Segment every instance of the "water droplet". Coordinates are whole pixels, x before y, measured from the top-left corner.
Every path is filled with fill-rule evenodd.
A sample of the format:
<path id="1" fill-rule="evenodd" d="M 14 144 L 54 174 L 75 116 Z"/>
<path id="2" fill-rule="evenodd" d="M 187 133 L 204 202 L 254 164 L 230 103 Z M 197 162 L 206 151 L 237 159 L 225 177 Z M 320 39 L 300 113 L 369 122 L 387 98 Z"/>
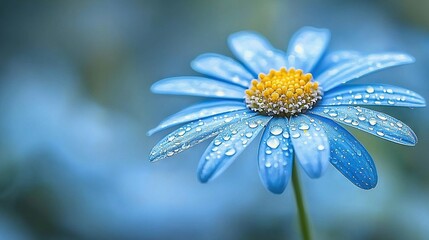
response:
<path id="1" fill-rule="evenodd" d="M 376 125 L 377 122 L 375 118 L 370 118 L 369 120 L 369 124 L 373 126 Z"/>
<path id="2" fill-rule="evenodd" d="M 269 155 L 272 153 L 272 150 L 268 149 L 267 148 L 265 152 L 268 156 Z"/>
<path id="3" fill-rule="evenodd" d="M 396 103 L 392 100 L 388 100 L 388 102 L 387 100 L 388 104 L 392 105 Z"/>
<path id="4" fill-rule="evenodd" d="M 224 137 L 223 135 L 223 140 L 227 141 L 230 140 L 231 136 L 227 135 L 225 135 Z"/>
<path id="5" fill-rule="evenodd" d="M 356 120 L 354 120 L 350 123 L 354 126 L 358 126 L 359 124 L 360 123 Z"/>
<path id="6" fill-rule="evenodd" d="M 173 156 L 174 154 L 174 152 L 170 152 L 172 151 L 169 152 L 168 151 L 166 155 L 169 157 Z"/>
<path id="7" fill-rule="evenodd" d="M 317 149 L 320 151 L 324 150 L 326 148 L 324 146 L 320 144 L 320 145 L 317 146 Z"/>
<path id="8" fill-rule="evenodd" d="M 298 129 L 303 130 L 307 130 L 311 127 L 307 124 L 305 123 L 300 123 L 298 127 Z"/>
<path id="9" fill-rule="evenodd" d="M 233 117 L 228 117 L 224 119 L 224 122 L 227 123 L 231 122 L 233 119 Z"/>
<path id="10" fill-rule="evenodd" d="M 400 128 L 404 127 L 403 126 L 403 124 L 399 122 L 397 122 L 396 125 Z"/>
<path id="11" fill-rule="evenodd" d="M 251 122 L 250 122 L 248 126 L 251 128 L 255 128 L 259 125 L 255 122 L 253 121 Z"/>
<path id="12" fill-rule="evenodd" d="M 170 142 L 174 140 L 175 138 L 175 136 L 170 136 L 170 138 L 169 136 L 167 140 Z"/>
<path id="13" fill-rule="evenodd" d="M 272 166 L 271 162 L 266 161 L 268 162 L 265 163 L 265 167 L 270 168 Z"/>
<path id="14" fill-rule="evenodd" d="M 279 146 L 280 142 L 277 137 L 272 136 L 268 138 L 266 144 L 273 149 L 275 149 Z"/>
<path id="15" fill-rule="evenodd" d="M 387 93 L 392 94 L 393 92 L 393 90 L 391 89 L 387 89 L 386 91 Z"/>
<path id="16" fill-rule="evenodd" d="M 352 119 L 348 118 L 347 118 L 343 120 L 344 122 L 350 124 L 352 121 Z"/>
<path id="17" fill-rule="evenodd" d="M 215 139 L 214 141 L 214 145 L 217 146 L 221 144 L 222 143 L 219 139 Z"/>
<path id="18" fill-rule="evenodd" d="M 284 132 L 283 135 L 284 138 L 288 139 L 289 137 L 289 133 L 288 132 Z"/>
<path id="19" fill-rule="evenodd" d="M 270 130 L 271 134 L 272 134 L 276 136 L 281 134 L 283 131 L 283 130 L 280 126 L 276 125 L 272 127 L 271 128 Z"/>
<path id="20" fill-rule="evenodd" d="M 237 134 L 238 133 L 237 130 L 232 130 L 231 133 L 233 135 Z"/>
<path id="21" fill-rule="evenodd" d="M 296 133 L 298 132 L 292 134 L 293 139 L 294 138 L 299 138 L 301 136 L 300 133 Z"/>
<path id="22" fill-rule="evenodd" d="M 214 152 L 218 151 L 220 149 L 217 147 L 213 147 L 212 150 Z"/>
<path id="23" fill-rule="evenodd" d="M 360 94 L 356 94 L 354 97 L 354 99 L 358 100 L 361 99 L 362 99 L 362 95 Z"/>
<path id="24" fill-rule="evenodd" d="M 233 156 L 236 152 L 237 151 L 233 148 L 231 148 L 229 149 L 225 152 L 226 157 L 227 156 Z"/>
<path id="25" fill-rule="evenodd" d="M 365 116 L 363 115 L 359 115 L 358 118 L 361 122 L 362 121 L 366 120 Z"/>
<path id="26" fill-rule="evenodd" d="M 359 150 L 356 151 L 356 152 L 358 156 L 362 156 L 362 152 Z"/>
<path id="27" fill-rule="evenodd" d="M 242 145 L 246 145 L 248 142 L 248 140 L 247 139 L 243 139 L 242 141 Z"/>
<path id="28" fill-rule="evenodd" d="M 332 111 L 329 111 L 328 115 L 332 117 L 334 117 L 338 116 L 338 113 L 334 110 L 330 110 Z"/>
<path id="29" fill-rule="evenodd" d="M 177 133 L 179 136 L 183 136 L 185 134 L 185 130 L 182 130 Z"/>
<path id="30" fill-rule="evenodd" d="M 200 127 L 199 127 L 195 128 L 196 133 L 197 132 L 199 132 L 203 129 Z"/>
<path id="31" fill-rule="evenodd" d="M 388 119 L 383 115 L 379 114 L 376 115 L 380 120 L 384 121 Z"/>
<path id="32" fill-rule="evenodd" d="M 378 134 L 376 135 L 383 136 L 384 136 L 384 133 L 380 131 L 375 132 Z"/>
<path id="33" fill-rule="evenodd" d="M 252 132 L 248 132 L 244 135 L 248 138 L 250 138 L 254 135 L 253 134 Z"/>
<path id="34" fill-rule="evenodd" d="M 374 88 L 370 86 L 368 86 L 366 90 L 366 92 L 372 94 L 370 93 L 374 93 Z"/>

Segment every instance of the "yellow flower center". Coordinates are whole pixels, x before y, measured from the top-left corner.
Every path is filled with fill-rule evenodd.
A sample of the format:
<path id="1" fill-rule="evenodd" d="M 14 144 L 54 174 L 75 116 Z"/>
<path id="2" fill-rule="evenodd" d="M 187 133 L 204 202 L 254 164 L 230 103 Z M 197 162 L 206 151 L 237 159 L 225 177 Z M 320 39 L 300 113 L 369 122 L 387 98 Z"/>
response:
<path id="1" fill-rule="evenodd" d="M 272 70 L 267 74 L 260 73 L 258 79 L 252 80 L 251 85 L 245 92 L 246 96 L 245 100 L 248 107 L 252 110 L 260 113 L 264 115 L 275 116 L 288 117 L 302 113 L 312 108 L 316 102 L 322 98 L 322 92 L 317 82 L 312 81 L 312 74 L 301 71 L 303 70 L 291 68 L 287 70 L 286 68 L 282 68 L 278 71 Z"/>

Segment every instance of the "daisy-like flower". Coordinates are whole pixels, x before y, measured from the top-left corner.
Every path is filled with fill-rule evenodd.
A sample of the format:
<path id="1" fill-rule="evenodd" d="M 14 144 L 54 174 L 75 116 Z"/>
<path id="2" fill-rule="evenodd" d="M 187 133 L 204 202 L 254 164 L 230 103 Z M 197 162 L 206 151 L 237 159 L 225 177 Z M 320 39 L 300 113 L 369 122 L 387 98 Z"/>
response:
<path id="1" fill-rule="evenodd" d="M 412 146 L 417 143 L 416 135 L 406 124 L 388 115 L 361 106 L 382 106 L 421 107 L 425 106 L 425 100 L 415 92 L 400 87 L 383 84 L 347 84 L 352 80 L 385 68 L 414 62 L 414 58 L 404 53 L 386 52 L 366 55 L 353 51 L 337 51 L 325 54 L 330 37 L 329 30 L 305 27 L 294 34 L 286 52 L 276 49 L 262 36 L 254 32 L 245 31 L 232 34 L 228 40 L 228 45 L 238 61 L 222 55 L 210 53 L 200 55 L 191 63 L 192 69 L 206 76 L 185 76 L 168 78 L 157 82 L 151 87 L 152 92 L 160 94 L 190 95 L 217 99 L 189 107 L 169 117 L 148 133 L 151 134 L 179 124 L 186 124 L 169 134 L 154 147 L 150 154 L 150 160 L 155 161 L 174 155 L 208 139 L 215 137 L 202 156 L 198 168 L 198 176 L 201 182 L 208 182 L 222 173 L 259 134 L 263 130 L 258 153 L 259 174 L 266 188 L 273 193 L 282 193 L 291 178 L 294 155 L 302 168 L 310 178 L 319 178 L 324 172 L 330 163 L 348 179 L 357 186 L 364 189 L 374 188 L 377 183 L 377 172 L 373 160 L 362 144 L 338 123 L 344 124 L 396 143 Z"/>

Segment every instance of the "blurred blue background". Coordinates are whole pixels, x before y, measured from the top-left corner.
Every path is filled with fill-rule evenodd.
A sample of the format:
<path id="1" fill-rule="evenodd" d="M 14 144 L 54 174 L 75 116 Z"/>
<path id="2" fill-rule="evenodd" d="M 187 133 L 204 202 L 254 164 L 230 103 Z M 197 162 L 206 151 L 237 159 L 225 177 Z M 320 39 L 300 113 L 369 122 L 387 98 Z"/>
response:
<path id="1" fill-rule="evenodd" d="M 305 25 L 329 28 L 332 32 L 331 50 L 352 49 L 364 52 L 403 51 L 416 57 L 416 63 L 373 74 L 358 81 L 395 84 L 416 91 L 429 100 L 429 17 L 426 13 L 429 6 L 428 0 L 304 1 L 250 0 L 209 1 L 186 0 L 182 1 L 83 1 L 63 0 L 22 1 L 4 0 L 0 4 L 0 239 L 299 239 L 295 205 L 291 185 L 283 195 L 273 195 L 262 188 L 257 171 L 255 145 L 245 152 L 221 177 L 208 184 L 199 184 L 195 173 L 198 160 L 208 142 L 172 158 L 154 164 L 148 163 L 148 153 L 165 132 L 149 138 L 145 133 L 165 117 L 191 104 L 204 100 L 194 97 L 160 96 L 149 93 L 151 83 L 166 77 L 193 74 L 188 63 L 200 53 L 213 52 L 230 55 L 226 45 L 226 36 L 236 31 L 247 29 L 258 31 L 268 37 L 276 47 L 284 49 L 294 31 Z M 410 148 L 398 145 L 352 130 L 372 154 L 379 172 L 379 186 L 369 191 L 358 189 L 331 167 L 322 179 L 312 180 L 303 175 L 305 196 L 311 217 L 314 234 L 318 239 L 426 239 L 429 234 L 429 114 L 427 108 L 418 109 L 382 108 L 386 112 L 410 125 L 419 137 L 418 146 Z"/>

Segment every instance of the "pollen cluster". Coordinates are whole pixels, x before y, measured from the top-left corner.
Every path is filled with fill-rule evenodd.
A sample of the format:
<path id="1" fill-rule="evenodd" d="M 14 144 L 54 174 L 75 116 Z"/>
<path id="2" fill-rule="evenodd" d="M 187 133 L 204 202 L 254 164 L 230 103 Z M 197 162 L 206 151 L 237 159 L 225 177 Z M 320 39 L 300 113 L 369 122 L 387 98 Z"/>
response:
<path id="1" fill-rule="evenodd" d="M 303 70 L 291 68 L 287 70 L 286 68 L 282 68 L 278 71 L 272 70 L 267 74 L 260 73 L 257 79 L 252 80 L 251 85 L 245 92 L 246 96 L 245 100 L 248 107 L 252 110 L 268 116 L 275 116 L 288 117 L 302 113 L 312 108 L 316 102 L 322 98 L 322 92 L 317 82 L 312 81 L 312 74 L 301 71 Z"/>

